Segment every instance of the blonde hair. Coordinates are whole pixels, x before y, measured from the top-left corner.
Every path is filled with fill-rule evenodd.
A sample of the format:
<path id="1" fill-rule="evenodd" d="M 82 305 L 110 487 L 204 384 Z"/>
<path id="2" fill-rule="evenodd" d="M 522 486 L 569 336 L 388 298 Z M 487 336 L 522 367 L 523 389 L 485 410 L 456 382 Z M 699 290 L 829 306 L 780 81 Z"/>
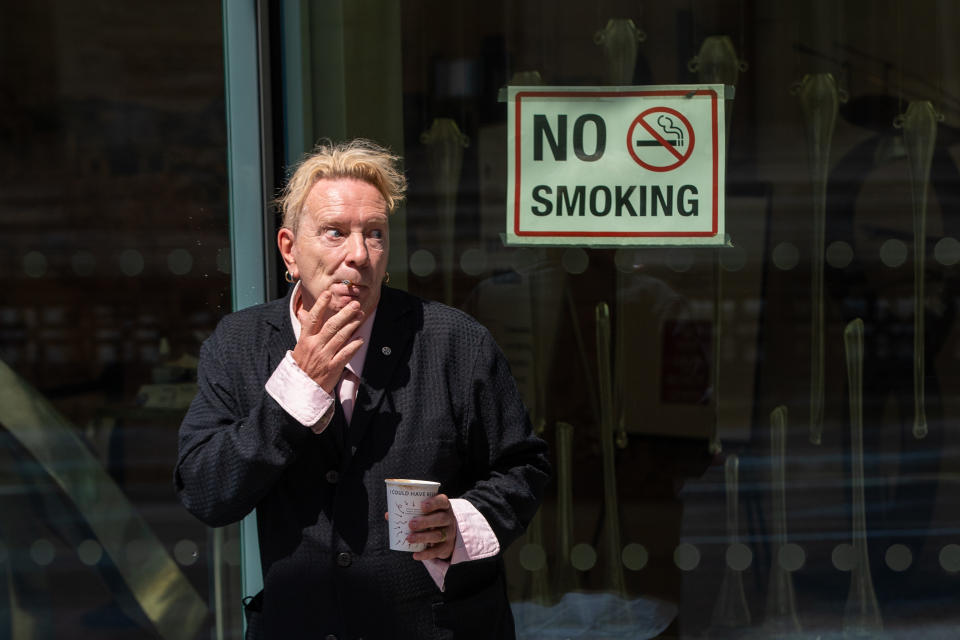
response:
<path id="1" fill-rule="evenodd" d="M 305 157 L 289 180 L 278 201 L 282 216 L 282 226 L 297 233 L 303 206 L 311 189 L 320 179 L 332 179 L 351 178 L 365 181 L 377 188 L 386 202 L 388 215 L 393 213 L 405 198 L 407 184 L 406 179 L 399 167 L 400 157 L 394 155 L 387 149 L 367 139 L 356 139 L 338 143 L 322 142 Z"/>

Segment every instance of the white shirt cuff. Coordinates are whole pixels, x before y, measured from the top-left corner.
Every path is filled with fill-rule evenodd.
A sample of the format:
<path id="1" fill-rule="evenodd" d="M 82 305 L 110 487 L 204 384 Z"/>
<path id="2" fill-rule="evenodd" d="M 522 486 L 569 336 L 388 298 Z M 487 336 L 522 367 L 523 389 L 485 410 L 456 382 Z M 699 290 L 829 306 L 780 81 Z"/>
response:
<path id="1" fill-rule="evenodd" d="M 334 398 L 321 387 L 300 368 L 293 359 L 291 350 L 285 356 L 265 384 L 265 390 L 285 411 L 303 425 L 310 428 L 316 433 L 321 433 L 329 423 L 333 416 Z"/>
<path id="2" fill-rule="evenodd" d="M 444 591 L 445 576 L 450 565 L 472 560 L 476 560 L 494 556 L 500 551 L 499 541 L 485 517 L 466 499 L 450 499 L 451 509 L 456 520 L 457 531 L 454 549 L 450 560 L 434 559 L 425 560 L 424 564 L 430 575 L 440 590 Z"/>

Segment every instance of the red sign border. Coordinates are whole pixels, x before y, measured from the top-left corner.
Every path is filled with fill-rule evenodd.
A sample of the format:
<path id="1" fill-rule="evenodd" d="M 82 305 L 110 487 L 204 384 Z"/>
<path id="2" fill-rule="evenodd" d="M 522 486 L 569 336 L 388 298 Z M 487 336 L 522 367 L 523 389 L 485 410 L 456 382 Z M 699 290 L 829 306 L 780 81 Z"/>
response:
<path id="1" fill-rule="evenodd" d="M 522 91 L 515 94 L 514 203 L 514 234 L 519 237 L 713 237 L 717 235 L 719 211 L 718 193 L 719 187 L 719 162 L 718 95 L 716 91 L 711 89 L 695 89 L 687 90 L 672 90 L 630 91 Z M 520 231 L 521 139 L 521 106 L 523 98 L 530 97 L 567 98 L 572 97 L 603 98 L 618 97 L 690 97 L 708 95 L 711 101 L 713 171 L 713 202 L 711 231 L 685 232 L 617 232 L 563 231 Z"/>

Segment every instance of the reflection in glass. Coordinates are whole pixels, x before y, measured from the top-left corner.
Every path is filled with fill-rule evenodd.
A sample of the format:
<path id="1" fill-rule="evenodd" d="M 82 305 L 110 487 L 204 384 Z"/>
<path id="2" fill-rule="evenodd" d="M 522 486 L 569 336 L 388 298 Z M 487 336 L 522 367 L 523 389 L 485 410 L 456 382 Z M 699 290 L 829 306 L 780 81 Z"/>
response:
<path id="1" fill-rule="evenodd" d="M 481 275 L 487 269 L 487 254 L 481 249 L 472 248 L 463 252 L 460 259 L 460 265 L 462 270 L 467 274 L 473 276 Z"/>
<path id="2" fill-rule="evenodd" d="M 55 410 L 51 404 L 0 361 L 0 427 L 13 438 L 21 453 L 11 447 L 4 447 L 11 455 L 30 458 L 17 460 L 22 490 L 39 489 L 48 481 L 63 495 L 63 500 L 51 500 L 42 489 L 37 496 L 44 511 L 44 519 L 57 533 L 78 546 L 85 545 L 84 554 L 90 560 L 95 554 L 88 540 L 81 538 L 87 531 L 92 532 L 112 562 L 100 569 L 117 598 L 134 620 L 145 619 L 161 638 L 173 640 L 193 637 L 203 624 L 208 613 L 207 605 L 183 575 L 149 526 L 137 512 L 79 435 L 79 431 Z M 29 555 L 42 568 L 54 562 L 56 551 L 50 540 L 41 538 L 30 542 Z M 23 514 L 15 521 L 8 518 L 0 532 L 8 540 L 17 540 L 21 530 L 29 532 L 34 515 Z M 19 578 L 12 582 L 14 593 L 23 585 Z M 114 571 L 120 580 L 110 579 Z M 36 469 L 25 474 L 24 469 Z"/>
<path id="3" fill-rule="evenodd" d="M 736 559 L 734 563 L 726 562 L 723 579 L 711 619 L 711 627 L 717 629 L 740 629 L 750 627 L 751 617 L 743 586 L 742 571 L 746 566 L 735 568 L 734 564 L 741 565 Z M 735 454 L 730 454 L 725 461 L 724 468 L 726 503 L 726 528 L 728 552 L 737 549 L 741 546 L 739 542 L 739 457 Z"/>
<path id="4" fill-rule="evenodd" d="M 557 593 L 561 594 L 578 589 L 578 577 L 571 560 L 571 550 L 574 531 L 574 512 L 572 477 L 572 450 L 574 426 L 565 422 L 558 422 L 556 426 L 556 465 L 558 540 L 559 557 L 557 561 Z"/>
<path id="5" fill-rule="evenodd" d="M 496 276 L 485 279 L 476 288 L 467 301 L 468 310 L 487 326 L 504 351 L 529 411 L 534 430 L 543 436 L 548 428 L 550 406 L 546 400 L 550 390 L 549 379 L 554 370 L 553 363 L 559 354 L 556 347 L 557 335 L 565 316 L 566 272 L 560 268 L 557 253 L 541 250 L 526 249 L 514 252 L 515 272 L 508 277 Z M 563 593 L 556 594 L 556 584 L 551 583 L 551 569 L 549 563 L 538 564 L 533 562 L 536 549 L 545 551 L 548 547 L 546 531 L 551 531 L 544 520 L 544 511 L 539 511 L 530 524 L 520 544 L 526 571 L 521 573 L 523 602 L 516 614 L 519 628 L 528 629 L 538 627 L 545 608 Z M 583 557 L 568 545 L 572 535 L 572 494 L 560 494 L 568 497 L 561 503 L 570 507 L 567 513 L 559 513 L 560 526 L 569 532 L 567 543 L 562 550 L 557 570 L 563 584 L 575 583 L 574 566 L 582 570 Z M 562 458 L 556 469 L 559 490 L 572 492 L 572 464 L 568 459 L 565 466 Z M 571 425 L 557 425 L 558 450 L 569 449 L 572 430 Z"/>
<path id="6" fill-rule="evenodd" d="M 609 306 L 605 303 L 599 303 L 596 308 L 598 379 L 599 383 L 601 422 L 600 427 L 600 436 L 603 474 L 604 522 L 606 553 L 607 584 L 612 593 L 622 596 L 626 595 L 622 564 L 620 560 L 620 524 L 615 465 L 614 448 L 615 431 L 614 427 L 615 413 L 613 390 L 611 355 L 611 332 Z"/>
<path id="7" fill-rule="evenodd" d="M 739 271 L 745 267 L 747 263 L 747 253 L 745 249 L 738 246 L 719 250 L 720 265 L 726 271 L 731 272 L 735 272 Z"/>
<path id="8" fill-rule="evenodd" d="M 167 262 L 168 268 L 174 275 L 184 275 L 190 272 L 193 266 L 193 257 L 186 249 L 178 248 L 170 252 L 167 257 Z"/>
<path id="9" fill-rule="evenodd" d="M 455 245 L 456 211 L 456 202 L 463 161 L 463 149 L 469 145 L 469 138 L 461 132 L 455 121 L 449 118 L 435 118 L 429 130 L 421 134 L 421 142 L 428 146 L 429 163 L 432 175 L 434 190 L 437 198 L 440 229 L 440 246 L 441 258 L 440 265 L 444 286 L 444 302 L 449 305 L 453 305 L 453 285 Z"/>
<path id="10" fill-rule="evenodd" d="M 944 571 L 951 573 L 955 573 L 960 572 L 960 545 L 956 544 L 948 544 L 941 549 L 938 558 L 939 562 Z"/>
<path id="11" fill-rule="evenodd" d="M 796 246 L 789 242 L 780 242 L 774 249 L 772 253 L 772 261 L 777 268 L 786 271 L 788 271 L 796 267 L 799 261 L 799 252 Z"/>
<path id="12" fill-rule="evenodd" d="M 793 553 L 788 541 L 786 510 L 786 448 L 787 408 L 781 404 L 770 414 L 770 451 L 771 483 L 773 510 L 773 544 L 764 623 L 764 630 L 770 634 L 779 635 L 799 632 L 801 628 L 797 613 L 795 593 L 791 571 L 799 568 L 802 563 L 792 559 L 798 554 Z"/>
<path id="13" fill-rule="evenodd" d="M 849 243 L 837 240 L 833 242 L 827 247 L 825 257 L 829 265 L 834 268 L 842 269 L 850 265 L 853 259 L 853 250 Z"/>
<path id="14" fill-rule="evenodd" d="M 902 127 L 911 176 L 914 264 L 914 358 L 913 369 L 914 391 L 914 413 L 913 436 L 918 439 L 926 436 L 928 430 L 925 401 L 925 312 L 926 298 L 925 294 L 927 207 L 927 197 L 930 181 L 930 173 L 934 149 L 936 143 L 938 115 L 929 101 L 910 101 L 906 113 L 895 120 L 895 126 Z"/>
<path id="15" fill-rule="evenodd" d="M 718 84 L 736 86 L 739 73 L 747 69 L 747 63 L 739 60 L 732 41 L 728 35 L 712 35 L 705 38 L 697 55 L 692 58 L 688 64 L 688 70 L 697 73 L 698 82 L 702 84 Z M 729 149 L 729 138 L 734 102 L 729 100 L 725 106 L 725 127 L 727 143 Z"/>
<path id="16" fill-rule="evenodd" d="M 845 572 L 851 571 L 855 565 L 854 549 L 849 543 L 840 543 L 834 548 L 831 554 L 831 561 L 833 565 L 837 570 Z"/>
<path id="17" fill-rule="evenodd" d="M 419 249 L 410 255 L 409 266 L 411 272 L 420 277 L 426 277 L 432 274 L 436 268 L 436 260 L 433 254 L 429 251 L 425 249 Z"/>
<path id="18" fill-rule="evenodd" d="M 843 627 L 845 633 L 857 637 L 871 638 L 883 630 L 883 623 L 873 584 L 869 560 L 866 520 L 866 506 L 864 497 L 863 404 L 863 339 L 864 325 L 862 319 L 858 318 L 850 322 L 844 330 L 844 338 L 849 395 L 851 441 L 852 509 L 853 516 L 852 529 L 852 542 L 854 550 L 854 564 L 850 578 L 850 586 L 845 608 Z"/>
<path id="19" fill-rule="evenodd" d="M 535 572 L 544 570 L 546 566 L 546 555 L 542 545 L 531 543 L 526 543 L 521 549 L 519 555 L 519 561 L 522 567 L 528 571 Z"/>
<path id="20" fill-rule="evenodd" d="M 570 248 L 564 250 L 561 262 L 565 271 L 570 274 L 577 275 L 584 273 L 587 269 L 589 265 L 589 256 L 585 250 L 581 248 Z"/>
<path id="21" fill-rule="evenodd" d="M 588 543 L 577 543 L 571 550 L 571 563 L 577 570 L 585 572 L 593 569 L 597 561 L 597 553 L 593 546 Z"/>
<path id="22" fill-rule="evenodd" d="M 912 553 L 907 545 L 899 544 L 894 544 L 887 548 L 884 558 L 887 566 L 892 570 L 896 572 L 902 572 L 907 570 L 913 562 L 913 558 Z"/>
<path id="23" fill-rule="evenodd" d="M 906 261 L 908 254 L 907 245 L 900 240 L 895 238 L 891 238 L 883 242 L 880 248 L 880 260 L 886 267 L 893 268 L 897 268 L 903 265 Z"/>
<path id="24" fill-rule="evenodd" d="M 628 570 L 635 571 L 640 571 L 646 566 L 649 559 L 649 554 L 643 545 L 636 543 L 630 543 L 625 546 L 621 556 L 624 565 Z"/>
<path id="25" fill-rule="evenodd" d="M 119 254 L 118 258 L 118 262 L 120 270 L 124 275 L 131 276 L 136 276 L 142 273 L 145 263 L 142 253 L 135 249 L 126 249 Z"/>
<path id="26" fill-rule="evenodd" d="M 607 82 L 612 85 L 628 85 L 632 84 L 638 49 L 638 45 L 646 40 L 646 34 L 634 24 L 633 20 L 628 18 L 610 18 L 603 29 L 597 31 L 594 36 L 594 42 L 602 48 L 608 64 L 607 71 Z"/>
<path id="27" fill-rule="evenodd" d="M 823 274 L 825 231 L 826 192 L 831 144 L 840 100 L 840 95 L 833 75 L 822 73 L 804 76 L 795 90 L 799 97 L 804 116 L 810 172 L 813 188 L 813 210 L 812 217 L 813 239 L 811 258 L 811 336 L 810 431 L 810 441 L 815 444 L 820 444 L 822 438 L 824 402 L 824 341 Z"/>
<path id="28" fill-rule="evenodd" d="M 83 277 L 88 277 L 94 274 L 96 266 L 96 258 L 94 254 L 88 251 L 78 251 L 71 257 L 71 265 L 76 275 Z"/>
<path id="29" fill-rule="evenodd" d="M 530 602 L 541 605 L 549 605 L 551 597 L 551 590 L 547 566 L 545 561 L 543 513 L 541 509 L 534 517 L 528 526 L 525 537 L 525 541 L 520 551 L 520 563 L 531 575 L 531 582 L 529 598 Z"/>
<path id="30" fill-rule="evenodd" d="M 675 548 L 673 557 L 675 565 L 681 570 L 687 572 L 693 571 L 700 565 L 701 555 L 699 549 L 694 545 L 690 543 L 681 543 Z"/>
<path id="31" fill-rule="evenodd" d="M 31 251 L 26 254 L 22 261 L 23 272 L 29 277 L 34 278 L 41 278 L 46 274 L 48 266 L 47 258 L 41 253 L 37 251 Z"/>
<path id="32" fill-rule="evenodd" d="M 830 366 L 846 321 L 859 316 L 867 323 L 863 398 L 866 525 L 892 535 L 873 539 L 871 574 L 886 625 L 923 639 L 928 621 L 954 623 L 943 606 L 960 565 L 950 535 L 955 504 L 945 475 L 957 457 L 936 425 L 957 419 L 956 270 L 958 180 L 956 74 L 923 45 L 957 29 L 951 12 L 905 11 L 902 53 L 888 28 L 897 25 L 891 4 L 799 2 L 644 3 L 619 7 L 561 2 L 545 11 L 543 3 L 401 3 L 403 93 L 401 116 L 412 188 L 433 200 L 428 146 L 418 139 L 437 117 L 451 117 L 474 144 L 463 149 L 456 213 L 458 263 L 453 295 L 475 290 L 486 312 L 480 314 L 508 355 L 537 429 L 555 446 L 556 491 L 543 506 L 542 549 L 521 538 L 508 553 L 511 599 L 530 605 L 532 574 L 515 562 L 521 551 L 527 568 L 549 567 L 551 604 L 525 637 L 600 638 L 610 598 L 600 430 L 594 317 L 598 302 L 610 304 L 617 371 L 612 378 L 615 434 L 626 424 L 628 446 L 614 449 L 624 583 L 634 601 L 652 592 L 681 604 L 682 613 L 664 637 L 703 638 L 724 573 L 741 570 L 744 595 L 760 638 L 772 569 L 793 584 L 797 616 L 807 632 L 840 630 L 855 557 L 847 498 L 850 430 L 826 428 L 846 422 L 847 385 L 842 367 Z M 632 248 L 590 249 L 584 262 L 579 250 L 503 248 L 501 238 L 506 180 L 506 114 L 496 92 L 508 84 L 541 85 L 546 77 L 550 85 L 679 84 L 695 79 L 737 85 L 736 109 L 728 105 L 728 225 L 735 226 L 735 249 L 719 252 L 723 291 L 715 288 L 713 252 Z M 938 126 L 931 179 L 927 272 L 926 399 L 930 432 L 922 442 L 911 438 L 913 307 L 906 144 L 889 123 L 900 110 L 895 87 L 902 74 L 903 96 L 932 97 L 948 118 Z M 799 440 L 789 440 L 786 517 L 792 538 L 772 551 L 767 486 L 771 408 L 789 405 Z M 739 454 L 742 541 L 750 547 L 727 544 L 718 457 L 706 473 L 691 463 L 694 449 L 705 457 L 714 408 L 725 410 L 725 447 Z M 659 43 L 653 56 L 630 33 L 613 58 L 588 38 L 612 16 L 630 17 Z M 425 297 L 441 297 L 443 261 L 439 239 L 411 225 L 431 277 L 412 279 Z M 474 94 L 453 95 L 434 81 L 439 67 L 469 69 Z M 567 279 L 559 314 L 551 297 L 536 297 L 529 279 L 547 274 Z M 710 377 L 710 334 L 720 336 L 715 308 L 723 308 L 723 370 Z M 903 544 L 913 558 L 900 573 L 884 563 L 889 546 Z M 353 86 L 342 96 L 348 113 L 378 101 Z M 811 72 L 793 98 L 781 86 L 790 68 Z M 536 340 L 554 335 L 557 322 L 564 324 L 542 360 Z M 432 207 L 410 206 L 410 213 L 432 227 Z M 816 420 L 823 420 L 821 446 L 805 442 Z M 750 54 L 752 74 L 746 76 L 736 57 Z M 814 294 L 821 270 L 830 295 Z M 693 357 L 702 376 L 677 364 Z M 486 268 L 469 253 L 467 248 L 486 252 Z M 697 340 L 675 329 L 697 324 Z M 855 98 L 843 104 L 839 77 Z M 894 549 L 890 558 L 901 567 L 906 556 Z M 814 330 L 816 310 L 823 313 L 822 332 Z M 878 232 L 863 240 L 866 222 Z M 574 339 L 576 322 L 587 339 Z M 697 53 L 694 75 L 686 62 Z"/>

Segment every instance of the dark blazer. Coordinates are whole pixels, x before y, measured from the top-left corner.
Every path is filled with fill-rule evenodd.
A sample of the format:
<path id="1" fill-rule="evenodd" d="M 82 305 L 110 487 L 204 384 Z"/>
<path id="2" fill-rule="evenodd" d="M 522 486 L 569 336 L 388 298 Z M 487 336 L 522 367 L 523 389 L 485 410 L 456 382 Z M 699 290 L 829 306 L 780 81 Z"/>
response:
<path id="1" fill-rule="evenodd" d="M 522 533 L 537 508 L 550 471 L 544 442 L 532 434 L 529 419 L 504 357 L 487 330 L 461 311 L 383 287 L 351 424 L 347 426 L 340 410 L 323 434 L 317 436 L 286 413 L 265 391 L 263 385 L 295 340 L 289 320 L 289 297 L 226 316 L 201 349 L 198 393 L 181 426 L 175 482 L 179 498 L 192 513 L 213 527 L 236 522 L 256 507 L 264 581 L 262 624 L 267 638 L 415 638 L 512 638 L 514 634 L 501 556 L 450 566 L 442 594 L 423 566 L 408 553 L 389 551 L 384 479 L 397 476 L 441 481 L 441 493 L 469 500 L 486 518 L 504 549 Z"/>

